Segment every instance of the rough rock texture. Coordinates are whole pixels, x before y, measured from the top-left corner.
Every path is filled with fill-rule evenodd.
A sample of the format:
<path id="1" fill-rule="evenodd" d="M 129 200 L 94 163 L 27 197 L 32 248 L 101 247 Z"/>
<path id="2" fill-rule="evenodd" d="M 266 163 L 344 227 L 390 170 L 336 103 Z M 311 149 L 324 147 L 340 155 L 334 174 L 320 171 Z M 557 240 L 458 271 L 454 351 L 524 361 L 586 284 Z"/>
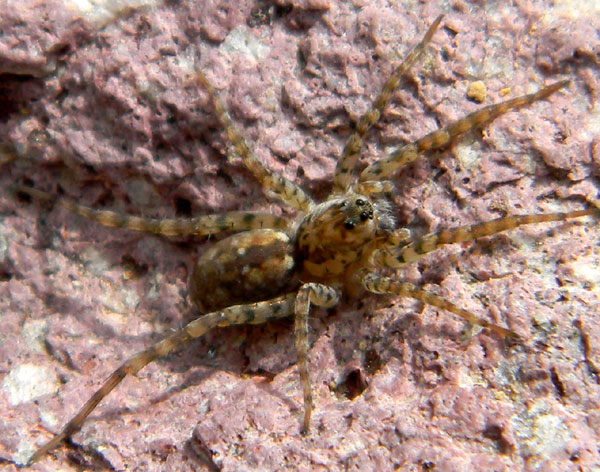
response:
<path id="1" fill-rule="evenodd" d="M 469 134 L 445 152 L 432 154 L 396 177 L 397 219 L 417 233 L 514 214 L 584 208 L 597 197 L 600 172 L 599 12 L 575 2 L 523 1 L 500 7 L 501 2 L 303 1 L 288 3 L 181 0 L 162 4 L 118 3 L 120 9 L 78 11 L 64 2 L 3 2 L 0 48 L 0 143 L 0 468 L 11 471 L 65 423 L 118 364 L 196 315 L 186 299 L 186 280 L 191 261 L 211 240 L 171 240 L 100 226 L 39 201 L 18 201 L 8 189 L 16 180 L 99 207 L 149 216 L 195 215 L 237 209 L 268 209 L 289 216 L 295 213 L 264 197 L 260 187 L 235 156 L 227 157 L 223 136 L 205 95 L 192 79 L 194 67 L 202 69 L 220 93 L 239 128 L 262 160 L 318 197 L 327 195 L 335 162 L 353 123 L 377 93 L 395 61 L 417 42 L 438 13 L 447 14 L 422 61 L 409 72 L 381 124 L 371 131 L 362 161 L 371 162 L 404 141 L 413 139 L 480 106 L 466 98 L 470 82 L 482 80 L 488 90 L 485 104 L 532 91 L 543 84 L 570 77 L 571 85 L 547 100 L 501 118 L 482 131 Z M 438 252 L 398 275 L 523 335 L 527 345 L 508 348 L 485 331 L 461 342 L 462 323 L 453 316 L 408 300 L 370 297 L 313 313 L 310 362 L 316 406 L 311 435 L 300 436 L 301 398 L 290 323 L 227 329 L 212 333 L 124 381 L 90 417 L 81 432 L 30 469 L 80 471 L 81 465 L 110 470 L 206 470 L 551 471 L 600 470 L 600 329 L 600 285 L 598 221 L 588 218 L 566 224 L 538 225 Z"/>

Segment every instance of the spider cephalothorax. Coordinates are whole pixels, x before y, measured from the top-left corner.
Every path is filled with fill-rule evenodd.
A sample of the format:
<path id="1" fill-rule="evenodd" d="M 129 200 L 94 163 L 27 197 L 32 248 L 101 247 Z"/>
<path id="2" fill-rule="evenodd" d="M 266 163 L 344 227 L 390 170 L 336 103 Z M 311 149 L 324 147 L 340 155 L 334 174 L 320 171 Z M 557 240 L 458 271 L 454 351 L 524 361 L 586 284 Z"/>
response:
<path id="1" fill-rule="evenodd" d="M 421 42 L 413 48 L 387 81 L 369 111 L 362 116 L 338 161 L 331 196 L 322 203 L 316 202 L 296 184 L 269 170 L 253 155 L 244 139 L 232 123 L 223 104 L 208 80 L 198 71 L 197 80 L 207 92 L 232 148 L 267 191 L 299 212 L 293 222 L 265 213 L 234 212 L 185 220 L 141 218 L 88 208 L 68 199 L 55 198 L 44 192 L 28 187 L 20 187 L 19 191 L 38 198 L 53 200 L 75 212 L 102 224 L 167 235 L 202 235 L 225 231 L 237 233 L 215 244 L 200 257 L 194 267 L 189 284 L 190 299 L 206 313 L 165 339 L 132 357 L 116 369 L 60 433 L 39 449 L 30 459 L 35 461 L 79 428 L 102 399 L 128 375 L 135 374 L 148 363 L 214 328 L 247 323 L 261 323 L 289 316 L 295 317 L 295 343 L 304 401 L 303 431 L 308 431 L 313 407 L 308 367 L 308 317 L 311 305 L 333 307 L 343 294 L 352 296 L 362 291 L 385 295 L 409 297 L 450 312 L 469 322 L 488 328 L 501 337 L 518 337 L 511 330 L 498 326 L 459 307 L 449 301 L 395 277 L 382 276 L 446 244 L 469 241 L 527 224 L 598 214 L 597 208 L 560 213 L 511 216 L 473 225 L 447 229 L 414 239 L 405 228 L 396 228 L 389 201 L 382 196 L 394 189 L 390 180 L 401 167 L 415 160 L 424 152 L 444 147 L 460 134 L 482 125 L 513 108 L 527 105 L 549 96 L 568 84 L 568 80 L 557 82 L 536 92 L 483 108 L 423 137 L 368 165 L 357 178 L 354 172 L 365 134 L 379 119 L 400 81 L 400 77 L 422 53 L 443 19 L 439 16 L 430 27 Z"/>
<path id="2" fill-rule="evenodd" d="M 334 197 L 318 205 L 302 219 L 297 231 L 297 248 L 305 273 L 321 280 L 327 280 L 331 283 L 337 279 L 341 279 L 357 264 L 363 268 L 375 245 L 393 229 L 394 222 L 389 210 L 389 206 L 378 201 L 373 202 L 368 196 L 352 193 L 339 197 Z"/>

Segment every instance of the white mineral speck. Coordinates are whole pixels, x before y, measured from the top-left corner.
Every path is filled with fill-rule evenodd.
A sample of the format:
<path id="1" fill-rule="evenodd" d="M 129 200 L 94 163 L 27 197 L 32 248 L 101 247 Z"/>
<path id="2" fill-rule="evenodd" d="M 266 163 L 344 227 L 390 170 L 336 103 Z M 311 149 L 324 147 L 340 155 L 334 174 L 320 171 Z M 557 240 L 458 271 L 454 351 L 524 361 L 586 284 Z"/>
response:
<path id="1" fill-rule="evenodd" d="M 56 392 L 60 388 L 60 383 L 56 374 L 42 367 L 32 364 L 22 364 L 13 368 L 2 381 L 2 388 L 7 394 L 10 405 L 13 406 L 28 402 L 38 397 Z"/>
<path id="2" fill-rule="evenodd" d="M 224 54 L 229 55 L 236 52 L 244 54 L 248 57 L 252 58 L 258 62 L 264 60 L 267 56 L 269 52 L 269 48 L 257 39 L 256 37 L 248 27 L 240 26 L 230 32 L 223 43 L 220 49 Z"/>

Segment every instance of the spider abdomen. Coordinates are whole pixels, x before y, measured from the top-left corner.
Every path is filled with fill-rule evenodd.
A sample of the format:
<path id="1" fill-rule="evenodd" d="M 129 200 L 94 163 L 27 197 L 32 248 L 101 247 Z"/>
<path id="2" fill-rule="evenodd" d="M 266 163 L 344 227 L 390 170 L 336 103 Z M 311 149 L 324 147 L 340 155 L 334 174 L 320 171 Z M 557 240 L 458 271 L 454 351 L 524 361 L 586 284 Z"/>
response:
<path id="1" fill-rule="evenodd" d="M 206 312 L 215 311 L 233 305 L 270 299 L 288 291 L 296 289 L 298 285 L 295 273 L 294 247 L 288 235 L 284 232 L 270 229 L 262 229 L 235 234 L 215 244 L 202 254 L 194 266 L 189 282 L 189 291 L 191 299 L 200 309 Z"/>

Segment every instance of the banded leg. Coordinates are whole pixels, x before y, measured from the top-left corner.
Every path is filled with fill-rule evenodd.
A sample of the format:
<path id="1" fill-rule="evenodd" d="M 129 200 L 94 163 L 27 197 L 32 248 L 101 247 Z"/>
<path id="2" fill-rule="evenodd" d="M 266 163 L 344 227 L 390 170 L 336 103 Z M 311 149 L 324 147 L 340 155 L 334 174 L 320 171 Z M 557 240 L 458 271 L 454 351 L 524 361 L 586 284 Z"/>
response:
<path id="1" fill-rule="evenodd" d="M 447 145 L 456 137 L 473 129 L 488 123 L 494 119 L 512 109 L 528 105 L 534 102 L 545 98 L 567 85 L 570 81 L 564 80 L 541 89 L 537 92 L 519 97 L 482 108 L 450 124 L 443 128 L 430 133 L 410 144 L 405 145 L 388 156 L 368 166 L 361 174 L 360 181 L 364 181 L 388 179 L 402 167 L 414 161 L 424 152 L 441 148 Z"/>
<path id="2" fill-rule="evenodd" d="M 61 432 L 36 451 L 29 460 L 27 465 L 31 465 L 64 440 L 80 429 L 85 420 L 103 399 L 128 375 L 134 375 L 144 367 L 158 358 L 163 356 L 193 339 L 202 335 L 214 328 L 242 324 L 258 324 L 279 318 L 287 317 L 293 313 L 297 294 L 293 293 L 264 302 L 245 305 L 237 305 L 215 312 L 204 315 L 191 322 L 182 329 L 145 350 L 133 356 L 112 373 L 103 384 L 84 405 L 80 410 L 64 427 Z"/>
<path id="3" fill-rule="evenodd" d="M 375 261 L 387 267 L 397 268 L 409 263 L 415 262 L 426 254 L 435 250 L 444 245 L 475 240 L 475 239 L 496 234 L 500 232 L 516 228 L 527 224 L 558 221 L 564 221 L 569 219 L 593 215 L 600 216 L 600 209 L 592 208 L 568 212 L 541 214 L 536 214 L 505 217 L 473 225 L 467 225 L 449 229 L 445 229 L 438 232 L 428 234 L 412 242 L 406 239 L 405 233 L 401 233 L 405 238 L 398 238 L 400 244 L 394 248 L 388 248 L 378 251 L 375 255 Z"/>
<path id="4" fill-rule="evenodd" d="M 395 189 L 393 182 L 389 180 L 383 180 L 381 181 L 370 181 L 360 182 L 356 185 L 356 189 L 357 193 L 364 195 L 369 195 L 387 193 L 392 193 Z"/>
<path id="5" fill-rule="evenodd" d="M 77 214 L 106 226 L 122 228 L 168 236 L 198 236 L 212 234 L 224 231 L 244 231 L 256 229 L 279 229 L 283 230 L 287 228 L 287 220 L 267 213 L 252 213 L 240 211 L 227 212 L 222 214 L 201 216 L 196 218 L 178 219 L 158 219 L 141 217 L 123 214 L 107 210 L 94 209 L 63 197 L 59 197 L 30 187 L 20 186 L 14 189 L 17 193 L 21 193 L 62 206 Z"/>
<path id="6" fill-rule="evenodd" d="M 197 71 L 197 78 L 209 95 L 218 118 L 225 130 L 227 136 L 235 151 L 242 159 L 246 166 L 263 186 L 268 191 L 285 203 L 299 210 L 306 211 L 312 207 L 313 203 L 312 199 L 297 185 L 265 167 L 252 152 L 240 132 L 233 124 L 223 103 L 210 83 L 200 71 Z"/>
<path id="7" fill-rule="evenodd" d="M 334 187 L 333 191 L 336 193 L 343 193 L 347 191 L 350 185 L 354 168 L 363 145 L 363 139 L 368 130 L 379 120 L 384 109 L 389 102 L 393 94 L 398 87 L 402 76 L 419 58 L 425 50 L 426 45 L 430 42 L 444 15 L 439 15 L 427 31 L 421 42 L 412 49 L 402 63 L 394 70 L 392 74 L 385 83 L 381 91 L 373 103 L 369 111 L 361 116 L 356 126 L 355 132 L 350 136 L 340 157 L 337 163 L 334 179 Z"/>
<path id="8" fill-rule="evenodd" d="M 303 434 L 308 433 L 313 405 L 310 378 L 307 359 L 308 357 L 308 316 L 311 304 L 325 308 L 329 308 L 335 305 L 339 302 L 339 296 L 334 288 L 324 285 L 316 283 L 306 283 L 299 289 L 295 303 L 295 342 L 298 360 L 297 364 L 300 378 L 303 390 L 304 406 Z"/>
<path id="9" fill-rule="evenodd" d="M 424 303 L 450 312 L 462 318 L 471 324 L 475 324 L 481 326 L 494 332 L 501 338 L 510 338 L 516 340 L 520 338 L 517 334 L 510 330 L 493 324 L 484 319 L 477 316 L 466 310 L 461 308 L 442 297 L 435 295 L 406 282 L 401 282 L 388 277 L 382 277 L 375 274 L 368 274 L 363 280 L 363 284 L 368 291 L 378 294 L 387 295 L 401 296 L 415 299 Z"/>

